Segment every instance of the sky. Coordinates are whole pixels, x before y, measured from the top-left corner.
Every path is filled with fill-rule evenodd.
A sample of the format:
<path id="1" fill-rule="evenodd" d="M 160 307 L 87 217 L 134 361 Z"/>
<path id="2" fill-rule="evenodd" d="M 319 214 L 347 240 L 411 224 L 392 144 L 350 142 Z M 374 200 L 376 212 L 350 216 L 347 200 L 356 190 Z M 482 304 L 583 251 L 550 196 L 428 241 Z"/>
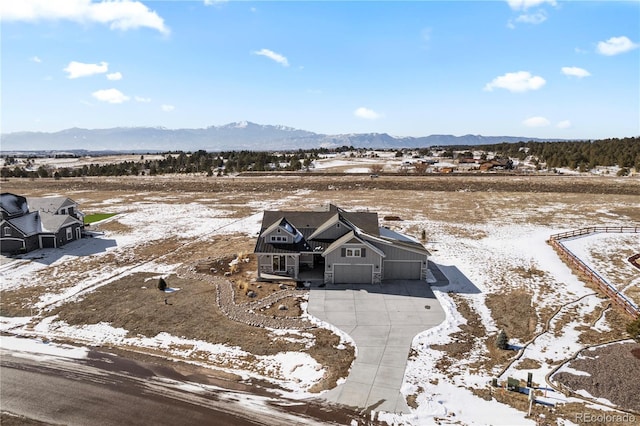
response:
<path id="1" fill-rule="evenodd" d="M 399 136 L 423 136 L 438 134 L 594 139 L 640 136 L 640 2 L 531 0 L 485 1 L 278 1 L 162 1 L 23 0 L 0 2 L 1 70 L 1 133 L 24 131 L 54 132 L 73 127 L 90 128 L 132 127 L 201 128 L 241 121 L 292 127 L 325 134 L 378 132 Z"/>

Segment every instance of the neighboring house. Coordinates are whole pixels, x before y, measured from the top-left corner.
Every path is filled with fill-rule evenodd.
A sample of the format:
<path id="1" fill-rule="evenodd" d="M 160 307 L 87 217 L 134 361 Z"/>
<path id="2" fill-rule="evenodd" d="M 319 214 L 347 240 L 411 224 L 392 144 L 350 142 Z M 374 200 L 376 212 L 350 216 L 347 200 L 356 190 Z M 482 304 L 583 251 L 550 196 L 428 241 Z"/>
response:
<path id="1" fill-rule="evenodd" d="M 0 224 L 0 252 L 13 254 L 27 252 L 41 248 L 55 248 L 81 238 L 82 234 L 84 216 L 74 201 L 64 197 L 36 198 L 27 198 L 9 193 L 1 193 L 0 198 L 0 210 L 2 214 L 2 220 Z"/>
<path id="2" fill-rule="evenodd" d="M 377 213 L 367 212 L 349 212 L 330 204 L 327 209 L 320 211 L 265 211 L 260 232 L 255 249 L 258 261 L 258 278 L 264 280 L 274 280 L 284 277 L 302 281 L 309 277 L 321 278 L 324 283 L 380 283 L 384 280 L 399 279 L 426 280 L 428 251 L 418 241 L 383 227 L 379 227 Z"/>

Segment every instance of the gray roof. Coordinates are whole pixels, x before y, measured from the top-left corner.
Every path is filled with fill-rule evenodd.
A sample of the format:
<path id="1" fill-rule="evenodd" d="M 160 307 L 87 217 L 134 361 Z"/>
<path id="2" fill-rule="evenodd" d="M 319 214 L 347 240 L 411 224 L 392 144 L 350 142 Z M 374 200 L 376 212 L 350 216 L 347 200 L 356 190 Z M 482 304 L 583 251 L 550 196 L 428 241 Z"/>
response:
<path id="1" fill-rule="evenodd" d="M 14 226 L 17 229 L 26 237 L 42 232 L 42 225 L 39 212 L 32 212 L 25 215 L 7 220 L 7 222 Z"/>
<path id="2" fill-rule="evenodd" d="M 336 215 L 336 211 L 265 211 L 263 217 L 261 233 L 276 222 L 284 218 L 297 229 L 302 231 L 305 228 L 311 228 L 316 229 Z M 365 232 L 372 235 L 378 235 L 379 231 L 378 226 L 378 215 L 374 212 L 348 212 L 341 210 L 340 214 L 345 219 Z"/>
<path id="3" fill-rule="evenodd" d="M 335 240 L 321 240 L 314 238 L 310 238 L 316 230 L 328 221 L 335 220 L 337 215 L 344 221 L 356 227 L 356 231 L 362 231 L 376 236 L 379 234 L 377 213 L 367 212 L 347 212 L 333 205 L 329 205 L 327 209 L 320 211 L 264 211 L 260 233 L 254 251 L 258 253 L 289 253 L 312 252 L 321 253 L 331 245 Z M 284 223 L 289 223 L 303 235 L 303 239 L 295 244 L 270 243 L 265 240 L 264 236 L 267 230 L 272 230 Z"/>
<path id="4" fill-rule="evenodd" d="M 2 193 L 0 196 L 0 208 L 5 211 L 8 217 L 20 216 L 28 213 L 28 206 L 27 201 L 25 197 L 10 193 Z"/>
<path id="5" fill-rule="evenodd" d="M 44 212 L 55 213 L 61 208 L 71 206 L 76 206 L 76 203 L 72 200 L 66 197 L 33 197 L 35 198 L 28 197 L 28 203 L 31 210 L 38 210 Z"/>
<path id="6" fill-rule="evenodd" d="M 41 214 L 42 228 L 43 232 L 56 233 L 62 228 L 71 224 L 79 222 L 72 217 L 68 215 L 57 215 L 49 213 L 42 212 Z"/>

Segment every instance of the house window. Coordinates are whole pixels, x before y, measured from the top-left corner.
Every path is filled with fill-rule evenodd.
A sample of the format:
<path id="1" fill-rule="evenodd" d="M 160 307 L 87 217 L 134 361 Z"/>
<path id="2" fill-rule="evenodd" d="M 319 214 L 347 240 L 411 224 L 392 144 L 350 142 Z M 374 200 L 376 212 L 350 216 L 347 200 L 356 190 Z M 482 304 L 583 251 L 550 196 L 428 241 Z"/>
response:
<path id="1" fill-rule="evenodd" d="M 287 237 L 285 236 L 271 236 L 270 238 L 270 242 L 287 242 Z"/>
<path id="2" fill-rule="evenodd" d="M 347 248 L 346 251 L 346 257 L 361 257 L 361 249 L 359 248 Z"/>
<path id="3" fill-rule="evenodd" d="M 8 227 L 4 227 L 3 232 L 3 236 L 11 236 L 11 227 L 7 226 Z"/>
<path id="4" fill-rule="evenodd" d="M 69 228 L 66 228 L 66 236 L 67 240 L 71 240 L 73 237 L 73 231 L 71 227 L 67 227 Z"/>

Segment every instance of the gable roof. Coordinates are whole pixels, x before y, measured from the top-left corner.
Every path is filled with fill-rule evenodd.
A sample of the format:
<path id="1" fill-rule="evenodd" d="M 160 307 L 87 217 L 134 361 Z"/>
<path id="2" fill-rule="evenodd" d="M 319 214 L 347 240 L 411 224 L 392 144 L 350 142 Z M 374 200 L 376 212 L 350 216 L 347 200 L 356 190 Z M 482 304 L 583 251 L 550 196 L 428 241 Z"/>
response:
<path id="1" fill-rule="evenodd" d="M 421 243 L 414 239 L 403 234 L 391 230 L 387 228 L 381 227 L 380 230 L 380 236 L 363 235 L 364 238 L 376 243 L 390 245 L 394 246 L 398 248 L 426 255 L 430 254 L 426 248 Z"/>
<path id="2" fill-rule="evenodd" d="M 33 210 L 38 210 L 44 212 L 52 213 L 56 213 L 59 209 L 65 207 L 74 206 L 78 205 L 74 201 L 69 198 L 65 197 L 37 197 L 31 198 L 31 196 L 28 200 L 29 207 Z"/>
<path id="3" fill-rule="evenodd" d="M 12 193 L 2 193 L 0 196 L 0 209 L 5 212 L 8 217 L 14 217 L 23 215 L 29 213 L 28 204 L 26 198 Z"/>
<path id="4" fill-rule="evenodd" d="M 322 254 L 323 258 L 331 252 L 339 248 L 343 245 L 350 242 L 355 239 L 357 242 L 362 244 L 369 248 L 384 258 L 386 254 L 378 248 L 373 245 L 365 240 L 356 235 L 354 231 L 350 231 L 350 232 L 341 237 L 331 244 Z"/>
<path id="5" fill-rule="evenodd" d="M 340 214 L 336 213 L 317 228 L 309 237 L 311 239 L 319 237 L 322 233 L 340 221 Z"/>
<path id="6" fill-rule="evenodd" d="M 295 237 L 298 233 L 297 229 L 286 220 L 286 218 L 282 217 L 267 228 L 261 232 L 261 235 L 265 235 L 269 234 L 279 228 L 283 229 L 293 237 Z"/>
<path id="7" fill-rule="evenodd" d="M 45 232 L 56 233 L 61 229 L 65 227 L 75 223 L 79 223 L 79 221 L 71 216 L 67 215 L 59 215 L 48 213 L 41 213 L 42 231 Z"/>
<path id="8" fill-rule="evenodd" d="M 263 215 L 262 227 L 260 232 L 261 234 L 276 221 L 284 218 L 294 227 L 299 230 L 306 228 L 311 228 L 315 230 L 320 227 L 337 214 L 341 215 L 342 219 L 347 221 L 366 232 L 374 235 L 378 235 L 378 217 L 376 212 L 348 212 L 336 207 L 336 210 L 322 211 L 265 211 Z"/>
<path id="9" fill-rule="evenodd" d="M 42 224 L 39 212 L 32 212 L 21 216 L 5 220 L 3 223 L 8 223 L 14 227 L 26 237 L 43 232 L 42 231 Z"/>

